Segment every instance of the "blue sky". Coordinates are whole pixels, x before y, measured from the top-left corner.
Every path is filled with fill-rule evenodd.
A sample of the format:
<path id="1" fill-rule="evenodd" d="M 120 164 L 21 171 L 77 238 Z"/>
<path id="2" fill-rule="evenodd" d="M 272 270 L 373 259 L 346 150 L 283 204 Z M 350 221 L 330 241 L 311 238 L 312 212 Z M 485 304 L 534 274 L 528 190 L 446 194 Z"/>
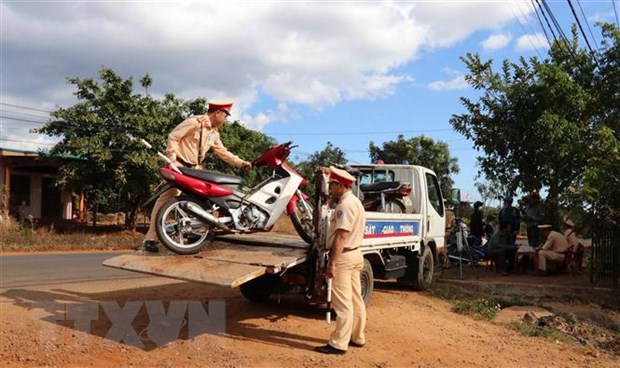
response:
<path id="1" fill-rule="evenodd" d="M 407 138 L 423 135 L 448 143 L 452 155 L 458 158 L 461 171 L 454 178 L 456 185 L 473 199 L 480 198 L 474 187 L 477 153 L 470 142 L 451 130 L 450 115 L 464 111 L 458 100 L 460 96 L 475 97 L 475 92 L 462 81 L 467 70 L 458 58 L 468 52 L 479 52 L 485 60 L 547 55 L 547 45 L 530 0 L 515 1 L 267 1 L 97 1 L 77 2 L 55 1 L 4 1 L 0 3 L 1 32 L 0 97 L 0 147 L 33 150 L 50 147 L 54 141 L 48 137 L 34 136 L 27 131 L 44 123 L 48 111 L 76 103 L 66 77 L 95 78 L 101 66 L 109 67 L 124 77 L 133 76 L 136 81 L 148 72 L 154 81 L 151 93 L 157 96 L 170 92 L 185 99 L 232 97 L 237 101 L 232 112 L 250 128 L 260 130 L 280 141 L 292 140 L 300 146 L 293 153 L 293 160 L 303 160 L 310 154 L 323 149 L 328 141 L 343 150 L 351 162 L 368 163 L 368 145 L 371 140 L 379 145 L 402 134 Z M 617 22 L 618 0 L 574 0 L 573 4 L 585 28 L 584 14 L 597 40 L 601 37 L 595 21 Z M 566 34 L 573 19 L 567 1 L 546 1 Z"/>

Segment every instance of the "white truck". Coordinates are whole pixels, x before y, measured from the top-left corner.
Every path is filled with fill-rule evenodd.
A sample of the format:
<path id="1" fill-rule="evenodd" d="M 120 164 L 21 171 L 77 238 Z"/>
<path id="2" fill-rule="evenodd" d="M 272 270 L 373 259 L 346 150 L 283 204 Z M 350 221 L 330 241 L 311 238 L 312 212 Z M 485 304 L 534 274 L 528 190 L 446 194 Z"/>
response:
<path id="1" fill-rule="evenodd" d="M 105 266 L 166 277 L 233 288 L 237 286 L 248 300 L 261 300 L 275 294 L 296 293 L 305 295 L 310 301 L 319 303 L 325 301 L 326 289 L 322 275 L 326 260 L 326 234 L 331 210 L 327 194 L 327 187 L 324 175 L 316 174 L 315 234 L 313 245 L 309 246 L 297 236 L 273 233 L 251 234 L 232 234 L 219 237 L 199 254 L 185 256 L 169 253 L 154 254 L 140 251 L 115 257 L 104 261 Z M 367 212 L 364 238 L 361 247 L 365 262 L 361 276 L 363 297 L 367 305 L 372 295 L 374 279 L 394 279 L 417 290 L 426 290 L 433 281 L 435 265 L 444 245 L 445 214 L 442 195 L 436 175 L 429 169 L 420 166 L 406 165 L 358 165 L 354 167 L 362 171 L 361 183 L 370 183 L 382 180 L 391 181 L 405 180 L 412 186 L 411 201 L 405 214 Z"/>

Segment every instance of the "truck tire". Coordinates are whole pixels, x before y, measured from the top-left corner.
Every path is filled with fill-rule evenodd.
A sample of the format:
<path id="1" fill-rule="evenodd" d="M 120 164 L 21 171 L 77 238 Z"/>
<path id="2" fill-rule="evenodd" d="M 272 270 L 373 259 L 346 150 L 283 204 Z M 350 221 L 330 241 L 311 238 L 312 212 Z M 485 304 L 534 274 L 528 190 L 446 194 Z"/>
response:
<path id="1" fill-rule="evenodd" d="M 364 259 L 364 264 L 363 268 L 360 273 L 361 290 L 362 298 L 366 307 L 368 307 L 373 293 L 374 287 L 374 277 L 372 268 L 371 264 L 368 259 Z"/>
<path id="2" fill-rule="evenodd" d="M 428 289 L 431 285 L 434 273 L 434 267 L 433 256 L 430 248 L 427 246 L 423 250 L 421 255 L 413 255 L 410 259 L 408 266 L 407 274 L 403 277 L 399 278 L 398 281 L 401 284 L 407 285 L 418 291 L 423 291 Z"/>
<path id="3" fill-rule="evenodd" d="M 274 290 L 277 285 L 279 279 L 276 275 L 266 274 L 240 285 L 240 289 L 241 293 L 247 300 L 256 302 L 261 301 L 268 299 Z"/>

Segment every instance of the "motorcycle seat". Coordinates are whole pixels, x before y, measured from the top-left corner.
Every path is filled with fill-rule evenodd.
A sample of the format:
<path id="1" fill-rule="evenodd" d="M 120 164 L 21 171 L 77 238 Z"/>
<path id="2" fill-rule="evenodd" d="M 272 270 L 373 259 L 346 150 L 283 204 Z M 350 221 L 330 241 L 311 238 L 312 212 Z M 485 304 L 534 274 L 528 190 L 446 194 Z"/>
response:
<path id="1" fill-rule="evenodd" d="M 395 181 L 393 182 L 381 182 L 370 184 L 366 184 L 360 185 L 360 190 L 363 192 L 375 192 L 390 191 L 395 190 L 401 187 L 401 183 L 399 181 Z"/>
<path id="2" fill-rule="evenodd" d="M 237 176 L 225 174 L 217 172 L 201 170 L 197 169 L 193 169 L 181 167 L 180 170 L 183 174 L 188 176 L 206 181 L 217 184 L 224 185 L 241 185 L 243 182 L 243 178 Z"/>

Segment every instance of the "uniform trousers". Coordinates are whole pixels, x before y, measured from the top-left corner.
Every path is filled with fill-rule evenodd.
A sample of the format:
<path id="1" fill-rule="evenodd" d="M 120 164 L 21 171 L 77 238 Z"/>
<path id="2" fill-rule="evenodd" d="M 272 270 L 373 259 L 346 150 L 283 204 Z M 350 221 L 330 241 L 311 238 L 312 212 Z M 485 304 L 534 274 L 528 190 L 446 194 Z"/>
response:
<path id="1" fill-rule="evenodd" d="M 340 350 L 347 350 L 350 341 L 363 345 L 365 341 L 366 308 L 361 295 L 361 290 L 360 273 L 363 267 L 364 261 L 363 257 L 359 249 L 347 252 L 342 254 L 335 264 L 335 273 L 333 281 L 332 298 L 332 306 L 337 315 L 336 322 L 336 328 L 332 333 L 329 340 L 329 345 Z"/>
<path id="2" fill-rule="evenodd" d="M 556 252 L 551 250 L 542 250 L 538 251 L 538 266 L 539 270 L 544 271 L 546 271 L 547 267 L 547 260 L 559 262 L 563 260 L 565 256 L 561 253 Z"/>

